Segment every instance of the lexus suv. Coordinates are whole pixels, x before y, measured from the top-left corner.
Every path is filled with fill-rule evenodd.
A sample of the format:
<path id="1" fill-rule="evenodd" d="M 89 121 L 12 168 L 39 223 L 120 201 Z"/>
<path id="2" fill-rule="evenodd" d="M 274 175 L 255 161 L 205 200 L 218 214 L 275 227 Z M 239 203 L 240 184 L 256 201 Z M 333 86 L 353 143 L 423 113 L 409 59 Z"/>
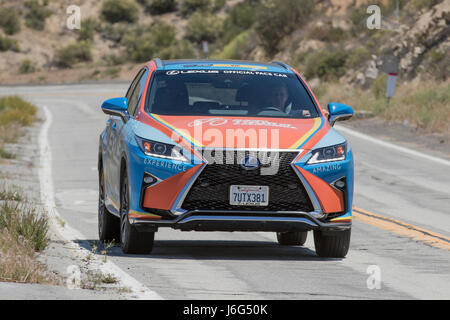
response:
<path id="1" fill-rule="evenodd" d="M 143 66 L 132 82 L 125 96 L 103 102 L 102 109 L 109 116 L 106 127 L 100 135 L 98 158 L 99 186 L 98 227 L 100 241 L 119 241 L 124 253 L 151 253 L 155 232 L 160 228 L 168 227 L 184 231 L 260 231 L 275 232 L 280 245 L 304 245 L 308 231 L 313 231 L 316 253 L 323 257 L 345 257 L 349 248 L 352 218 L 353 172 L 353 156 L 349 143 L 332 127 L 336 121 L 350 118 L 353 114 L 351 107 L 338 103 L 328 103 L 328 111 L 323 110 L 302 76 L 292 68 L 282 62 L 262 63 L 242 61 L 181 60 L 162 61 L 156 58 Z"/>

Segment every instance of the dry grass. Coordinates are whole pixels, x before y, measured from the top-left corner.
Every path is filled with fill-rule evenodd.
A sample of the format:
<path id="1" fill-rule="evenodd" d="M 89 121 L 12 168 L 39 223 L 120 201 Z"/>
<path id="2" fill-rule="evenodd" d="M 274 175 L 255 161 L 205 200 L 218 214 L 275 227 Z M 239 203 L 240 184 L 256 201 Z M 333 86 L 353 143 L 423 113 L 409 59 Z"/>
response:
<path id="1" fill-rule="evenodd" d="M 27 203 L 15 201 L 3 201 L 0 207 L 0 230 L 6 229 L 11 236 L 16 238 L 17 242 L 23 237 L 35 251 L 41 251 L 45 249 L 49 241 L 47 236 L 48 230 L 48 220 L 47 216 L 39 212 L 34 205 Z"/>
<path id="2" fill-rule="evenodd" d="M 353 86 L 334 83 L 323 83 L 315 90 L 322 107 L 326 107 L 329 102 L 339 102 L 347 104 L 351 106 L 357 111 L 368 111 L 386 120 L 402 122 L 406 120 L 411 124 L 428 132 L 433 133 L 450 133 L 450 82 L 441 83 L 431 82 L 423 82 L 418 84 L 412 83 L 398 86 L 396 90 L 395 96 L 389 103 L 385 97 L 377 97 L 375 88 L 372 90 L 365 90 L 359 89 Z"/>
<path id="3" fill-rule="evenodd" d="M 47 272 L 45 266 L 38 261 L 39 252 L 45 249 L 48 243 L 47 233 L 48 231 L 48 220 L 46 216 L 38 213 L 36 208 L 30 204 L 17 201 L 25 199 L 18 191 L 2 190 L 0 194 L 5 200 L 1 201 L 0 212 L 0 281 L 7 281 L 27 283 L 44 283 L 57 284 L 56 278 Z"/>
<path id="4" fill-rule="evenodd" d="M 48 230 L 48 218 L 32 204 L 27 202 L 23 192 L 17 187 L 7 187 L 4 182 L 0 190 L 0 281 L 6 281 L 26 283 L 44 283 L 57 284 L 56 278 L 47 272 L 45 266 L 38 261 L 39 252 L 47 247 L 49 240 L 47 236 Z M 13 143 L 25 133 L 24 127 L 32 125 L 36 118 L 36 107 L 17 96 L 0 97 L 0 157 L 7 158 L 12 158 L 16 156 L 1 149 L 5 143 Z"/>
<path id="5" fill-rule="evenodd" d="M 0 190 L 0 200 L 19 201 L 25 200 L 24 199 L 20 192 L 19 192 L 17 187 L 7 187 L 6 185 L 1 189 Z"/>
<path id="6" fill-rule="evenodd" d="M 5 228 L 0 233 L 0 281 L 18 282 L 25 283 L 44 283 L 55 284 L 56 282 L 55 278 L 47 272 L 45 266 L 38 262 L 37 255 L 29 241 L 22 237 L 17 238 L 13 235 Z"/>
<path id="7" fill-rule="evenodd" d="M 34 105 L 17 96 L 8 96 L 0 98 L 0 158 L 13 158 L 15 156 L 3 150 L 4 144 L 16 142 L 25 132 L 24 127 L 33 124 L 36 119 L 36 114 L 37 110 Z"/>

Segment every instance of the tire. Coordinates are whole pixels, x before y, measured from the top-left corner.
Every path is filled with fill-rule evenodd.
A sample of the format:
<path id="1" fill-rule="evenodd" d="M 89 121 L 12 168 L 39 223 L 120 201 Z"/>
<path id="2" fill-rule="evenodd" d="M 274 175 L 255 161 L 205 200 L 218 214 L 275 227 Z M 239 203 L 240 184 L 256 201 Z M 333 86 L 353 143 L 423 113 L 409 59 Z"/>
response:
<path id="1" fill-rule="evenodd" d="M 129 198 L 128 179 L 125 171 L 123 175 L 121 187 L 121 197 L 120 212 L 121 216 L 120 227 L 120 238 L 121 246 L 123 253 L 128 254 L 150 254 L 153 248 L 154 240 L 154 232 L 139 232 L 136 227 L 130 224 L 128 215 L 129 211 Z"/>
<path id="2" fill-rule="evenodd" d="M 306 241 L 308 232 L 277 232 L 277 239 L 279 244 L 282 245 L 287 246 L 296 245 L 303 246 Z"/>
<path id="3" fill-rule="evenodd" d="M 99 190 L 98 213 L 98 228 L 99 240 L 103 242 L 111 242 L 118 243 L 120 239 L 120 220 L 115 216 L 108 211 L 105 205 L 105 194 L 104 178 L 103 169 L 101 166 L 99 173 Z"/>
<path id="4" fill-rule="evenodd" d="M 347 254 L 349 249 L 351 233 L 351 229 L 346 230 L 338 232 L 332 235 L 325 235 L 321 230 L 314 231 L 314 240 L 316 252 L 320 257 L 339 258 L 344 258 Z"/>

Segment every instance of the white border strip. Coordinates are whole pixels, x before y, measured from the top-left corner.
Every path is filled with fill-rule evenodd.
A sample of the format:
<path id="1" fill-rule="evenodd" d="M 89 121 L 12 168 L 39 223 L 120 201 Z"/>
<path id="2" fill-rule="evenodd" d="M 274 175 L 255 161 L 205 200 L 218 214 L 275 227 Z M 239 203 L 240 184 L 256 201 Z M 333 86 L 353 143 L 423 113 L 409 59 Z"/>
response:
<path id="1" fill-rule="evenodd" d="M 380 140 L 359 132 L 353 130 L 345 127 L 336 125 L 336 130 L 341 131 L 348 134 L 356 137 L 379 145 L 385 147 L 410 155 L 421 158 L 438 163 L 443 165 L 450 166 L 450 161 L 440 158 L 432 156 L 412 150 L 408 148 L 396 145 L 395 144 Z"/>
<path id="2" fill-rule="evenodd" d="M 56 208 L 51 168 L 52 162 L 51 151 L 48 139 L 48 132 L 52 122 L 52 115 L 47 106 L 43 106 L 43 110 L 45 115 L 45 121 L 41 128 L 39 137 L 40 155 L 40 166 L 39 170 L 40 188 L 40 193 L 41 201 L 48 214 L 50 225 L 61 238 L 69 242 L 72 248 L 84 257 L 88 256 L 91 252 L 77 244 L 74 240 L 86 240 L 86 237 L 81 234 L 78 230 L 74 229 L 65 223 L 64 227 L 59 224 L 57 220 L 62 220 Z M 98 268 L 105 274 L 111 274 L 120 280 L 121 284 L 131 290 L 130 298 L 135 298 L 143 300 L 160 300 L 163 298 L 155 292 L 151 290 L 121 269 L 108 259 L 105 263 L 99 263 Z"/>

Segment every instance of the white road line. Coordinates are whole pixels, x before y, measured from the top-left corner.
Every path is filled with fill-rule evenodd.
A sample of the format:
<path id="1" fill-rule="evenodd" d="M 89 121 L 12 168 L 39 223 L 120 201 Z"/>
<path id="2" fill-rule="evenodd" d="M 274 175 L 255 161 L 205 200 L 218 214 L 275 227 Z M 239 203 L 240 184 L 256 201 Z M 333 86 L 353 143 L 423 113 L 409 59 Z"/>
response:
<path id="1" fill-rule="evenodd" d="M 52 163 L 51 151 L 48 139 L 48 132 L 52 122 L 52 114 L 46 106 L 42 106 L 45 116 L 45 121 L 41 129 L 39 137 L 40 155 L 40 166 L 39 170 L 40 188 L 40 194 L 41 200 L 48 214 L 51 226 L 60 237 L 70 242 L 72 248 L 76 250 L 81 256 L 86 257 L 92 252 L 78 245 L 74 240 L 85 240 L 86 238 L 77 230 L 65 223 L 64 227 L 59 224 L 57 220 L 61 218 L 56 208 L 55 201 L 51 167 Z M 163 298 L 151 290 L 134 278 L 125 272 L 108 259 L 105 263 L 98 263 L 98 268 L 105 274 L 111 274 L 121 281 L 121 284 L 131 290 L 131 296 L 146 300 L 159 300 Z"/>
<path id="2" fill-rule="evenodd" d="M 345 127 L 336 124 L 335 129 L 342 132 L 356 137 L 379 145 L 385 147 L 398 151 L 402 152 L 406 154 L 432 161 L 441 164 L 445 165 L 450 166 L 450 161 L 440 158 L 432 156 L 415 151 L 408 148 L 396 145 L 367 135 Z"/>

